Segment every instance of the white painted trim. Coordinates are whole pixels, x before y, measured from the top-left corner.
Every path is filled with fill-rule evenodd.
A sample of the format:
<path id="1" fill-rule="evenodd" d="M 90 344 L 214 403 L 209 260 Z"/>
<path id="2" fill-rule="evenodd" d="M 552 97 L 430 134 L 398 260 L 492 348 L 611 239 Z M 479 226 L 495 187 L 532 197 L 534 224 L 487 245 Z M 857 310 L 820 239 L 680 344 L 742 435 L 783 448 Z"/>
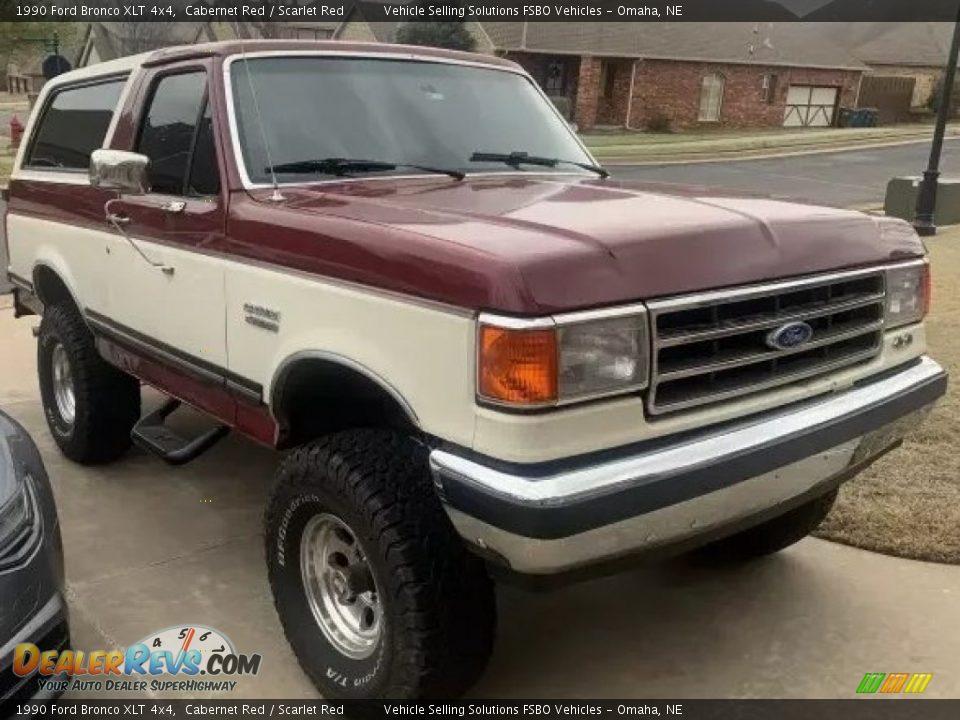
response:
<path id="1" fill-rule="evenodd" d="M 625 122 L 624 124 L 626 129 L 630 130 L 631 128 L 632 109 L 634 98 L 637 64 L 642 61 L 634 60 L 631 66 L 631 74 L 628 99 Z"/>
<path id="2" fill-rule="evenodd" d="M 15 168 L 11 175 L 11 180 L 20 180 L 82 186 L 89 186 L 89 177 L 87 173 L 82 171 L 72 172 L 60 171 L 53 169 L 48 171 L 25 168 L 23 169 Z"/>
<path id="3" fill-rule="evenodd" d="M 247 190 L 268 189 L 274 186 L 270 183 L 255 183 L 249 178 L 240 145 L 231 78 L 231 67 L 233 63 L 247 59 L 279 57 L 351 57 L 363 59 L 387 59 L 457 65 L 512 73 L 525 78 L 538 92 L 592 163 L 599 164 L 577 134 L 570 129 L 569 124 L 549 99 L 536 81 L 520 66 L 512 67 L 480 61 L 471 61 L 410 53 L 390 52 L 386 53 L 362 51 L 334 50 L 312 51 L 283 50 L 279 51 L 263 51 L 232 55 L 226 58 L 223 65 L 223 81 L 232 154 L 243 188 Z M 342 178 L 305 182 L 291 182 L 279 183 L 280 187 L 321 185 L 334 183 L 355 182 L 369 182 L 375 180 L 386 180 L 419 179 L 444 176 L 440 174 L 422 173 L 418 174 L 355 178 Z M 489 172 L 467 173 L 467 177 L 481 177 L 495 175 L 515 175 L 528 176 L 536 174 L 586 176 L 593 175 L 589 171 L 549 172 L 542 173 L 516 171 L 512 172 Z"/>
<path id="4" fill-rule="evenodd" d="M 142 53 L 123 57 L 72 70 L 62 74 L 47 82 L 44 87 L 57 87 L 81 82 L 94 81 L 103 76 L 118 75 L 130 72 L 139 67 L 153 55 L 155 51 Z"/>

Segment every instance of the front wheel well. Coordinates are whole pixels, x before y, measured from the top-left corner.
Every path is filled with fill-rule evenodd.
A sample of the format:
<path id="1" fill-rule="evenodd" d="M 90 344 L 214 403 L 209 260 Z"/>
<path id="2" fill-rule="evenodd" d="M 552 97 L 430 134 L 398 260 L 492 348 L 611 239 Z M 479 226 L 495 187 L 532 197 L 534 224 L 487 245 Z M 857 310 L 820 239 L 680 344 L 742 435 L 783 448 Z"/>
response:
<path id="1" fill-rule="evenodd" d="M 354 428 L 389 428 L 407 433 L 415 433 L 418 429 L 416 416 L 401 395 L 384 381 L 370 372 L 344 359 L 321 357 L 304 357 L 281 368 L 273 387 L 271 407 L 280 427 L 280 446 L 288 448 L 300 445 L 325 435 Z"/>
<path id="2" fill-rule="evenodd" d="M 56 271 L 45 265 L 40 265 L 34 271 L 33 275 L 34 291 L 45 307 L 60 304 L 64 304 L 78 310 L 80 310 L 68 286 Z"/>

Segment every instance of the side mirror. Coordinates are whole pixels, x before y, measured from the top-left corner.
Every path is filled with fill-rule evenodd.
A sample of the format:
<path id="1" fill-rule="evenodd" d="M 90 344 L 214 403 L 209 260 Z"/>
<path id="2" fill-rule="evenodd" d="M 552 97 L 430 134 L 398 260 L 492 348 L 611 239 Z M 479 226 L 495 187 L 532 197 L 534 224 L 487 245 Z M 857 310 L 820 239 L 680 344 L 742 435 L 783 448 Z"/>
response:
<path id="1" fill-rule="evenodd" d="M 147 170 L 150 160 L 145 155 L 124 151 L 108 149 L 99 149 L 92 152 L 89 169 L 89 178 L 91 186 L 117 190 L 122 193 L 139 195 L 149 193 L 150 186 Z"/>

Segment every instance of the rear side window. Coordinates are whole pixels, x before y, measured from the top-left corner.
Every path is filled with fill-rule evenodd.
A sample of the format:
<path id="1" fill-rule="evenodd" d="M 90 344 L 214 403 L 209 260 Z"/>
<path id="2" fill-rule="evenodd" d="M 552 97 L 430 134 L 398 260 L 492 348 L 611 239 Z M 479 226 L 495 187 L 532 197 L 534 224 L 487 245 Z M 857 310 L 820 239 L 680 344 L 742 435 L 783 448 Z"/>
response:
<path id="1" fill-rule="evenodd" d="M 121 78 L 106 82 L 64 89 L 56 92 L 48 103 L 40 121 L 25 162 L 26 166 L 35 169 L 53 169 L 88 170 L 91 152 L 101 148 L 127 78 Z"/>
<path id="2" fill-rule="evenodd" d="M 156 85 L 140 133 L 136 150 L 150 158 L 149 176 L 152 192 L 179 195 L 213 194 L 219 189 L 212 135 L 212 125 L 206 105 L 206 72 L 196 72 L 165 76 Z"/>

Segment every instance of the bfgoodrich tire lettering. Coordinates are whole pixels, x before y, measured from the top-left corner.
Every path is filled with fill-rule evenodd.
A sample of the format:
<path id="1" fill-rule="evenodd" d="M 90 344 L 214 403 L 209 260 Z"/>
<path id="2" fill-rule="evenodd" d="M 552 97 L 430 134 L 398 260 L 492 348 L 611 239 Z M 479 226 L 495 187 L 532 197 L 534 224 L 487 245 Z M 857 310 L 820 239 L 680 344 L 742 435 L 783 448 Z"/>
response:
<path id="1" fill-rule="evenodd" d="M 97 353 L 92 335 L 77 311 L 69 305 L 53 305 L 45 309 L 39 332 L 37 363 L 42 403 L 50 431 L 62 452 L 70 459 L 83 464 L 101 464 L 117 459 L 130 445 L 130 431 L 140 415 L 140 386 L 137 380 L 106 363 Z M 73 418 L 65 417 L 58 404 L 54 380 L 54 355 L 69 364 L 74 404 Z"/>
<path id="2" fill-rule="evenodd" d="M 365 430 L 335 434 L 296 450 L 281 465 L 265 516 L 265 539 L 268 570 L 276 607 L 286 634 L 303 668 L 324 696 L 330 699 L 455 697 L 465 691 L 482 673 L 492 649 L 495 621 L 494 589 L 481 561 L 467 551 L 449 523 L 428 478 L 426 450 L 411 439 L 387 431 Z M 335 517 L 349 528 L 361 547 L 377 591 L 382 620 L 375 649 L 364 658 L 348 657 L 329 641 L 311 609 L 301 570 L 301 537 L 311 519 L 319 516 Z"/>

